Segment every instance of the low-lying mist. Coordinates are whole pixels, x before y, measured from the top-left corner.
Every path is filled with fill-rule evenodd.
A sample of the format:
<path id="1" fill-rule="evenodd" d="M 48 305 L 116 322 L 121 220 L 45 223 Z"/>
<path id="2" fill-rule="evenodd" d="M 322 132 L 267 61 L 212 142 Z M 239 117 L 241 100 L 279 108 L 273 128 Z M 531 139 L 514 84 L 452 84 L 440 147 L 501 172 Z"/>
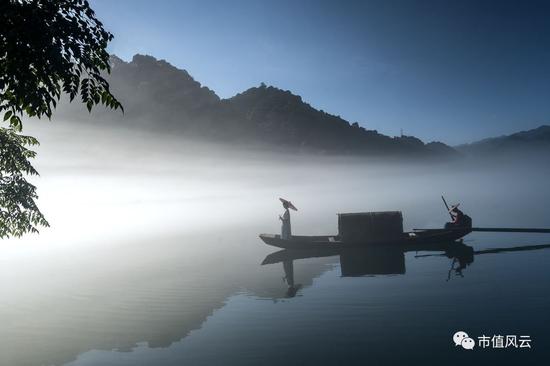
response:
<path id="1" fill-rule="evenodd" d="M 119 237 L 137 238 L 177 232 L 188 232 L 246 225 L 257 227 L 257 231 L 278 231 L 279 196 L 293 201 L 300 210 L 293 217 L 294 232 L 331 233 L 336 231 L 335 213 L 342 212 L 388 210 L 403 210 L 406 228 L 422 226 L 441 226 L 446 217 L 440 197 L 443 193 L 450 202 L 461 202 L 464 210 L 473 216 L 475 225 L 542 225 L 547 221 L 549 192 L 547 185 L 550 168 L 536 159 L 477 161 L 470 159 L 433 162 L 387 160 L 356 157 L 339 157 L 274 153 L 260 148 L 243 148 L 190 141 L 178 136 L 137 131 L 106 126 L 80 125 L 58 121 L 51 123 L 27 121 L 25 133 L 37 136 L 41 143 L 35 165 L 42 176 L 32 180 L 38 186 L 39 206 L 50 221 L 52 228 L 44 228 L 39 236 L 28 235 L 21 240 L 54 240 L 58 243 Z M 494 212 L 480 217 L 476 212 Z"/>

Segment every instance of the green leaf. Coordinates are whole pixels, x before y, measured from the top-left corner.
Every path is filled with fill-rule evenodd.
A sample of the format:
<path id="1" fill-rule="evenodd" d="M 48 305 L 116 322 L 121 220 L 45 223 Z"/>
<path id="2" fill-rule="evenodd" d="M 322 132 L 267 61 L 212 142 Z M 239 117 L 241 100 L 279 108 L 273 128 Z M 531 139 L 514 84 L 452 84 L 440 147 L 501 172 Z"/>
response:
<path id="1" fill-rule="evenodd" d="M 15 115 L 12 115 L 10 119 L 10 125 L 13 129 L 17 131 L 21 131 L 22 127 L 22 125 L 21 121 L 19 117 Z"/>
<path id="2" fill-rule="evenodd" d="M 5 113 L 4 116 L 3 121 L 5 121 L 9 119 L 13 113 L 12 111 L 9 111 Z"/>

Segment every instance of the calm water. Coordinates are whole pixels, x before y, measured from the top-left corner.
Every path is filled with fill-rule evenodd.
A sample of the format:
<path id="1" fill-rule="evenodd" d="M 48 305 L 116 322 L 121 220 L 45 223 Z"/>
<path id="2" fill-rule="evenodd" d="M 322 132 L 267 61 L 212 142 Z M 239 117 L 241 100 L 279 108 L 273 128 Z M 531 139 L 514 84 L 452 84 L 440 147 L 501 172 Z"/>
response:
<path id="1" fill-rule="evenodd" d="M 90 153 L 64 165 L 54 159 L 63 153 L 54 149 L 44 151 L 41 166 L 41 203 L 53 226 L 39 236 L 1 242 L 0 260 L 0 365 L 314 365 L 455 364 L 495 362 L 502 364 L 547 364 L 550 359 L 550 314 L 550 249 L 475 255 L 461 273 L 454 270 L 460 264 L 445 256 L 418 257 L 426 253 L 364 252 L 338 256 L 294 259 L 280 254 L 268 256 L 278 250 L 264 245 L 256 236 L 261 232 L 278 232 L 279 195 L 292 199 L 301 210 L 293 216 L 293 232 L 305 234 L 335 233 L 337 211 L 402 209 L 406 228 L 440 226 L 447 219 L 439 201 L 441 192 L 451 192 L 479 226 L 550 226 L 548 171 L 523 167 L 450 171 L 441 167 L 421 169 L 394 165 L 385 168 L 356 163 L 345 165 L 328 162 L 239 162 L 228 167 L 207 159 L 198 164 L 184 161 L 165 167 L 147 164 L 157 157 L 143 156 L 121 168 L 116 159 L 124 160 L 126 151 L 108 159 L 118 169 L 98 168 L 103 157 L 90 158 Z M 463 349 L 454 345 L 451 336 L 461 329 L 472 337 L 500 335 L 530 335 L 532 349 Z M 550 243 L 550 237 L 539 234 L 477 234 L 468 235 L 464 243 L 476 250 Z"/>

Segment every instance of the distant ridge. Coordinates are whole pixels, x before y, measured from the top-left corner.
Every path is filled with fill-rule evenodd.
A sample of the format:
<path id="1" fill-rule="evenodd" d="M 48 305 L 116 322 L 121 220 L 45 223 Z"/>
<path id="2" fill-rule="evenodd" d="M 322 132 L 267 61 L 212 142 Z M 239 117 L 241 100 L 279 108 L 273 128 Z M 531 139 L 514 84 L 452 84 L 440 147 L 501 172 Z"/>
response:
<path id="1" fill-rule="evenodd" d="M 478 156 L 483 155 L 492 155 L 515 154 L 520 152 L 546 154 L 550 154 L 550 125 L 543 125 L 537 128 L 498 137 L 484 139 L 470 144 L 461 145 L 456 147 L 457 150 L 465 154 Z"/>
<path id="2" fill-rule="evenodd" d="M 112 55 L 112 72 L 109 78 L 112 90 L 125 107 L 125 116 L 105 110 L 96 110 L 90 115 L 82 112 L 82 107 L 77 103 L 63 104 L 56 116 L 73 120 L 114 121 L 121 124 L 164 132 L 181 134 L 189 137 L 240 145 L 247 144 L 278 149 L 335 154 L 356 154 L 374 156 L 395 156 L 446 157 L 458 155 L 454 149 L 440 142 L 426 144 L 412 136 L 390 137 L 362 127 L 357 123 L 351 124 L 340 117 L 316 109 L 291 92 L 263 84 L 249 89 L 228 99 L 220 99 L 215 93 L 192 78 L 187 71 L 178 69 L 165 61 L 139 54 L 134 56 L 130 63 Z"/>

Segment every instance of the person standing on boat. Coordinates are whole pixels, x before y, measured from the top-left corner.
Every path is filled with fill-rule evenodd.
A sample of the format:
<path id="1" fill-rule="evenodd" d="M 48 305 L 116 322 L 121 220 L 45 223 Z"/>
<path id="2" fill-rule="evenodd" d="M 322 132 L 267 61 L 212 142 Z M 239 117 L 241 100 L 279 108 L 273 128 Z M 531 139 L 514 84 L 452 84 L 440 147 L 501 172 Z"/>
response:
<path id="1" fill-rule="evenodd" d="M 282 203 L 285 210 L 285 211 L 282 216 L 279 216 L 279 218 L 282 222 L 281 231 L 281 239 L 287 240 L 291 238 L 291 231 L 290 214 L 289 209 L 293 209 L 293 210 L 297 211 L 297 208 L 289 201 L 282 198 L 279 198 Z"/>

